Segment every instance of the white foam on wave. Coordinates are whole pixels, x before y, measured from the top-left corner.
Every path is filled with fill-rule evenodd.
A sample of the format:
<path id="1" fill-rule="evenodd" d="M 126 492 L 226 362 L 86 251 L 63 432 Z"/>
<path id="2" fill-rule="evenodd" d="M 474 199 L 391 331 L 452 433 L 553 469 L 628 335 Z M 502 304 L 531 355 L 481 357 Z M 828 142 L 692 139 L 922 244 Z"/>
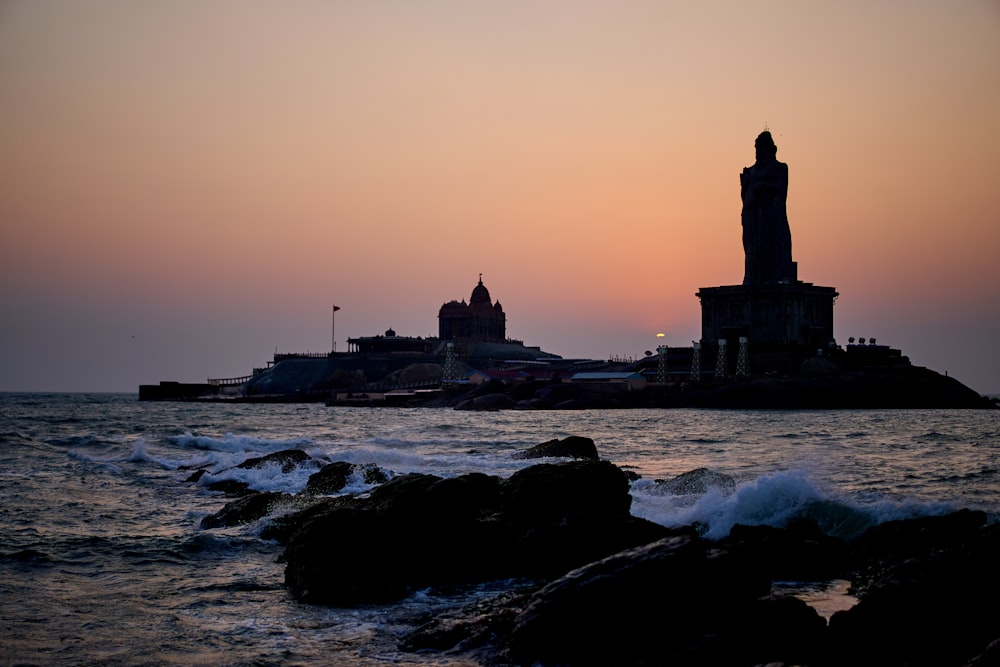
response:
<path id="1" fill-rule="evenodd" d="M 100 441 L 92 437 L 80 444 L 92 445 L 98 443 L 101 447 L 87 448 L 75 448 L 68 451 L 67 456 L 77 460 L 100 464 L 116 464 L 130 462 L 149 462 L 154 460 L 146 452 L 147 442 L 141 437 L 132 443 L 132 448 L 128 453 L 124 453 L 118 445 L 129 444 L 115 437 L 105 441 Z"/>
<path id="2" fill-rule="evenodd" d="M 705 538 L 714 539 L 724 538 L 735 524 L 783 526 L 790 519 L 801 513 L 811 503 L 822 500 L 826 497 L 804 471 L 781 471 L 741 484 L 731 494 L 720 488 L 713 488 L 698 496 L 643 494 L 641 488 L 634 488 L 633 514 L 670 527 L 699 524 L 705 527 Z"/>
<path id="3" fill-rule="evenodd" d="M 871 509 L 879 523 L 890 521 L 911 519 L 920 517 L 941 515 L 956 511 L 961 508 L 957 504 L 945 501 L 929 501 L 910 499 L 902 500 L 883 500 L 873 504 Z"/>
<path id="4" fill-rule="evenodd" d="M 199 481 L 199 485 L 208 485 L 215 482 L 224 481 L 234 481 L 247 483 L 251 489 L 264 492 L 270 492 L 297 493 L 304 489 L 310 476 L 319 470 L 322 462 L 310 460 L 285 472 L 279 463 L 268 463 L 258 467 L 248 468 L 229 467 L 217 472 L 210 472 L 202 476 Z"/>
<path id="5" fill-rule="evenodd" d="M 170 470 L 178 468 L 180 464 L 174 461 L 155 456 L 150 453 L 148 448 L 150 444 L 143 438 L 141 437 L 132 443 L 132 451 L 126 460 L 131 463 L 152 463 L 162 468 Z"/>
<path id="6" fill-rule="evenodd" d="M 125 463 L 139 464 L 148 463 L 167 470 L 175 470 L 182 467 L 199 467 L 213 463 L 216 457 L 210 456 L 198 457 L 193 463 L 190 459 L 180 460 L 172 459 L 154 455 L 150 450 L 151 443 L 141 436 L 132 441 L 120 443 L 128 447 L 127 451 L 118 448 L 105 454 L 91 452 L 84 449 L 73 449 L 67 452 L 68 457 L 78 460 L 112 467 Z M 237 458 L 236 463 L 240 462 L 243 458 Z"/>
<path id="7" fill-rule="evenodd" d="M 67 452 L 67 456 L 72 459 L 89 462 L 105 464 L 108 463 L 116 463 L 126 461 L 127 457 L 120 455 L 116 455 L 112 457 L 97 456 L 82 450 L 71 450 Z"/>
<path id="8" fill-rule="evenodd" d="M 133 462 L 145 462 L 154 460 L 149 454 L 147 448 L 147 442 L 142 438 L 140 438 L 133 443 L 133 449 L 131 454 L 128 458 L 128 461 Z"/>
<path id="9" fill-rule="evenodd" d="M 428 457 L 425 455 L 392 449 L 365 447 L 354 447 L 350 448 L 339 448 L 325 451 L 323 455 L 331 461 L 341 461 L 354 464 L 375 464 L 382 468 L 408 472 L 422 470 L 428 466 Z"/>
<path id="10" fill-rule="evenodd" d="M 631 514 L 671 527 L 699 525 L 707 539 L 720 539 L 728 535 L 734 524 L 784 527 L 794 518 L 807 518 L 815 521 L 825 533 L 845 537 L 856 536 L 870 526 L 888 521 L 943 514 L 957 509 L 954 505 L 946 502 L 911 499 L 871 499 L 862 503 L 834 490 L 822 488 L 805 470 L 790 470 L 764 475 L 738 485 L 733 491 L 713 487 L 701 494 L 675 495 L 661 493 L 654 484 L 638 482 L 632 486 L 633 505 Z"/>
<path id="11" fill-rule="evenodd" d="M 350 474 L 347 478 L 344 486 L 336 495 L 358 495 L 370 492 L 380 484 L 374 483 L 366 482 L 363 473 L 355 471 Z"/>
<path id="12" fill-rule="evenodd" d="M 174 469 L 207 469 L 209 473 L 216 475 L 215 480 L 235 478 L 225 476 L 225 472 L 244 462 L 248 459 L 287 449 L 309 449 L 308 453 L 314 457 L 320 454 L 312 440 L 305 438 L 275 439 L 236 435 L 228 432 L 223 437 L 196 435 L 186 431 L 183 435 L 167 438 L 170 442 L 191 454 L 183 460 L 154 459 L 159 463 Z M 268 484 L 266 479 L 257 480 L 266 486 L 294 487 L 296 482 L 285 484 Z M 251 484 L 256 490 L 270 490 L 266 488 L 259 488 Z M 244 478 L 238 481 L 249 481 Z"/>
<path id="13" fill-rule="evenodd" d="M 150 463 L 167 470 L 175 470 L 183 468 L 196 468 L 214 466 L 221 468 L 237 464 L 243 461 L 247 456 L 238 452 L 221 454 L 208 452 L 192 457 L 181 459 L 170 458 L 157 455 L 150 451 L 151 443 L 142 437 L 140 437 L 131 443 L 131 452 L 127 455 L 121 455 L 106 461 L 136 463 Z M 92 456 L 89 460 L 96 460 Z"/>
<path id="14" fill-rule="evenodd" d="M 505 454 L 459 452 L 429 454 L 390 448 L 366 446 L 339 447 L 322 452 L 323 457 L 332 461 L 342 461 L 359 465 L 374 464 L 386 471 L 397 474 L 412 473 L 424 473 L 447 477 L 473 472 L 481 472 L 492 475 L 506 476 L 534 462 L 514 459 Z M 316 452 L 310 452 L 315 456 L 321 455 Z"/>
<path id="15" fill-rule="evenodd" d="M 220 452 L 248 452 L 267 453 L 286 449 L 303 448 L 313 443 L 307 438 L 273 439 L 236 435 L 228 432 L 221 437 L 213 436 L 195 435 L 190 432 L 185 432 L 184 434 L 170 438 L 179 447 Z"/>

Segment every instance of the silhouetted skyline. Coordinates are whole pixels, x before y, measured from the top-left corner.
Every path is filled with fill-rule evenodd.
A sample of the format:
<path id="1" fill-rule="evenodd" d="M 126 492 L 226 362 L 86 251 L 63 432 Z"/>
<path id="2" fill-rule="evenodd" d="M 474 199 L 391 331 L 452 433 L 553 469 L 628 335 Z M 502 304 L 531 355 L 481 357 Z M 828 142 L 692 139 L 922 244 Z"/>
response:
<path id="1" fill-rule="evenodd" d="M 1000 392 L 1000 268 L 1000 202 L 995 194 L 1000 150 L 1000 11 L 995 3 L 727 3 L 708 6 L 655 2 L 382 3 L 134 2 L 40 0 L 0 6 L 0 226 L 0 390 L 135 391 L 139 383 L 241 376 L 279 352 L 328 351 L 334 302 L 338 343 L 392 329 L 403 335 L 435 335 L 440 303 L 465 296 L 479 275 L 503 301 L 509 336 L 568 357 L 640 356 L 660 343 L 687 345 L 700 334 L 699 287 L 741 283 L 744 274 L 739 174 L 754 161 L 753 139 L 767 126 L 791 171 L 787 207 L 799 280 L 837 287 L 835 338 L 871 337 L 982 392 Z"/>

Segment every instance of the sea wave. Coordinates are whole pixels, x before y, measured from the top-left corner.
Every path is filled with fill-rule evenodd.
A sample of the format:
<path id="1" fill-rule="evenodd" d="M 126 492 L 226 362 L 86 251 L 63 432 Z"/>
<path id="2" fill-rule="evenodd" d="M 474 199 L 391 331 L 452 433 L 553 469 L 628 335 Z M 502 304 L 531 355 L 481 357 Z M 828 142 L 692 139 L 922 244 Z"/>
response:
<path id="1" fill-rule="evenodd" d="M 654 486 L 639 484 L 633 486 L 633 514 L 670 527 L 694 525 L 709 539 L 720 539 L 728 535 L 734 524 L 784 527 L 795 520 L 804 519 L 812 521 L 826 534 L 853 540 L 871 526 L 887 521 L 946 513 L 958 509 L 953 504 L 939 501 L 901 500 L 879 499 L 863 505 L 833 490 L 822 488 L 805 470 L 791 470 L 767 474 L 737 485 L 732 491 L 717 485 L 697 494 L 658 494 Z"/>
<path id="2" fill-rule="evenodd" d="M 314 443 L 310 438 L 291 438 L 285 439 L 265 438 L 225 433 L 222 437 L 202 435 L 196 435 L 188 431 L 181 435 L 167 437 L 169 442 L 183 448 L 223 452 L 268 452 L 279 451 L 283 449 L 306 448 Z"/>

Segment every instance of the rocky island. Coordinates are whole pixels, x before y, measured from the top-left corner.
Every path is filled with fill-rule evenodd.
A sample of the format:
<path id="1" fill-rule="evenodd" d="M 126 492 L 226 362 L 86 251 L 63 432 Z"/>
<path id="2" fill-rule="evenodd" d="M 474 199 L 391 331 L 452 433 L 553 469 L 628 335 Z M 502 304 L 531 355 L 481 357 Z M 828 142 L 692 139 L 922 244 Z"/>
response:
<path id="1" fill-rule="evenodd" d="M 245 377 L 188 384 L 173 382 L 139 386 L 139 398 L 146 400 L 326 401 L 332 405 L 409 406 L 448 406 L 466 409 L 566 409 L 623 407 L 799 408 L 994 408 L 996 404 L 952 378 L 913 364 L 901 351 L 862 337 L 841 346 L 834 337 L 834 305 L 839 294 L 835 288 L 801 281 L 792 254 L 792 238 L 786 211 L 789 167 L 776 159 L 777 147 L 766 129 L 755 140 L 756 161 L 740 173 L 744 275 L 742 284 L 704 287 L 697 292 L 702 312 L 702 336 L 689 347 L 661 347 L 639 359 L 566 359 L 507 337 L 505 311 L 498 300 L 494 302 L 480 275 L 469 299 L 444 302 L 438 313 L 438 337 L 400 337 L 391 328 L 382 335 L 350 339 L 348 353 L 275 355 L 273 362 Z"/>

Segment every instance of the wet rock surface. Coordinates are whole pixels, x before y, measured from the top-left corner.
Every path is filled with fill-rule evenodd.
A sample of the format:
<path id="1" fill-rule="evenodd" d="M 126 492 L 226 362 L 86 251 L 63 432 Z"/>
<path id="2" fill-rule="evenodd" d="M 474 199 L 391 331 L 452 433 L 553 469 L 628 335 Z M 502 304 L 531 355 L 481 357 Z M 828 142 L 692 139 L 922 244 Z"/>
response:
<path id="1" fill-rule="evenodd" d="M 519 459 L 533 459 L 551 457 L 564 457 L 578 459 L 598 460 L 598 453 L 595 444 L 592 439 L 579 436 L 569 436 L 562 439 L 554 439 L 537 445 L 515 455 Z"/>
<path id="2" fill-rule="evenodd" d="M 482 665 L 621 665 L 766 665 L 954 667 L 996 665 L 1000 650 L 1000 573 L 1000 527 L 983 513 L 969 510 L 875 525 L 847 539 L 825 534 L 806 512 L 781 527 L 736 525 L 724 539 L 706 540 L 697 525 L 670 529 L 630 515 L 629 476 L 609 461 L 584 459 L 537 463 L 504 479 L 479 473 L 444 478 L 426 474 L 393 475 L 376 467 L 334 462 L 321 468 L 302 495 L 247 492 L 201 522 L 204 529 L 223 528 L 266 519 L 261 536 L 284 544 L 285 583 L 302 602 L 341 606 L 392 602 L 424 588 L 458 589 L 490 583 L 501 592 L 429 618 L 399 641 L 401 649 L 470 660 Z M 824 582 L 848 579 L 858 603 L 825 619 L 802 599 L 776 592 L 775 582 Z M 659 492 L 681 495 L 731 487 L 732 480 L 700 468 L 658 484 Z M 378 485 L 361 495 L 336 495 L 352 478 Z M 573 456 L 562 441 L 549 441 L 536 451 Z M 589 452 L 588 439 L 567 440 Z"/>
<path id="3" fill-rule="evenodd" d="M 668 529 L 628 514 L 631 500 L 625 475 L 614 465 L 596 460 L 534 465 L 504 480 L 478 473 L 445 479 L 425 474 L 401 474 L 375 489 L 368 497 L 333 503 L 302 515 L 300 523 L 292 516 L 286 553 L 286 582 L 297 597 L 308 602 L 348 605 L 396 599 L 422 586 L 480 582 L 499 578 L 552 576 L 629 547 L 643 544 L 666 534 Z"/>
<path id="4" fill-rule="evenodd" d="M 411 650 L 430 649 L 477 656 L 488 665 L 790 665 L 971 666 L 996 665 L 1000 618 L 989 603 L 999 591 L 994 564 L 1000 553 L 1000 530 L 978 513 L 964 511 L 931 519 L 933 537 L 922 519 L 899 522 L 887 532 L 911 537 L 886 551 L 886 531 L 872 530 L 853 543 L 818 535 L 816 530 L 802 525 L 788 529 L 737 526 L 727 539 L 713 542 L 701 539 L 693 529 L 580 567 L 532 591 L 498 601 L 498 607 L 483 615 L 482 608 L 432 621 L 407 636 L 401 645 Z M 832 575 L 863 578 L 873 568 L 880 573 L 859 591 L 860 603 L 833 615 L 828 625 L 813 608 L 797 598 L 771 594 L 771 582 L 788 575 L 821 581 Z"/>

